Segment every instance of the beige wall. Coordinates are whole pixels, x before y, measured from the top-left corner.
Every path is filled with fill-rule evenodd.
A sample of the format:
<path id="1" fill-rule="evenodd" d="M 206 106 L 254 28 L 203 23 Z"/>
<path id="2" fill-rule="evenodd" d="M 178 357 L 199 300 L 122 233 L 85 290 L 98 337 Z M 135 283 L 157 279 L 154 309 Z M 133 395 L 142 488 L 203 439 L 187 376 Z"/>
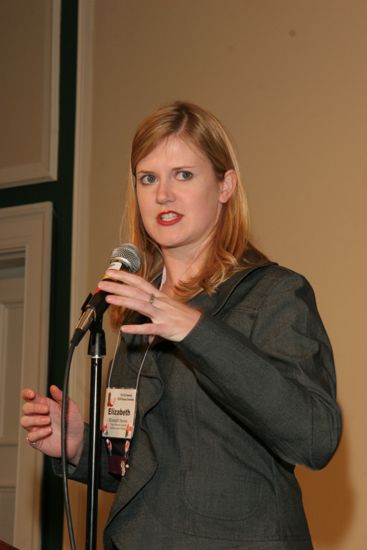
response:
<path id="1" fill-rule="evenodd" d="M 58 129 L 58 97 L 60 0 L 35 0 L 28 2 L 21 0 L 2 0 L 0 4 L 0 62 L 1 74 L 0 97 L 0 187 L 11 187 L 16 185 L 55 180 L 57 171 Z"/>
<path id="2" fill-rule="evenodd" d="M 230 130 L 236 143 L 250 201 L 255 240 L 272 258 L 306 275 L 316 290 L 319 307 L 334 346 L 339 384 L 338 396 L 344 413 L 344 437 L 333 462 L 322 472 L 298 471 L 316 550 L 362 550 L 366 545 L 367 481 L 365 421 L 366 353 L 366 244 L 367 162 L 366 158 L 367 112 L 366 30 L 367 4 L 364 0 L 160 0 L 95 0 L 95 11 L 92 155 L 90 187 L 91 214 L 98 222 L 90 228 L 90 287 L 94 285 L 112 248 L 118 243 L 118 232 L 130 139 L 140 118 L 159 105 L 175 98 L 190 99 L 212 110 Z"/>

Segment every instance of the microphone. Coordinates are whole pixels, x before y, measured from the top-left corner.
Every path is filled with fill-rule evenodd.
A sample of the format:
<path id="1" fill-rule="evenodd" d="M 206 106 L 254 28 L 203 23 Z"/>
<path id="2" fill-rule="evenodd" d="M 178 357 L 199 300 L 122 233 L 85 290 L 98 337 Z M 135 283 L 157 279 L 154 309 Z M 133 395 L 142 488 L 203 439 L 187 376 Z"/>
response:
<path id="1" fill-rule="evenodd" d="M 109 305 L 105 300 L 108 293 L 97 288 L 94 293 L 88 295 L 82 307 L 82 314 L 75 329 L 71 342 L 76 347 L 92 324 L 94 322 L 99 320 Z M 112 252 L 110 262 L 108 269 L 125 270 L 132 273 L 138 272 L 141 267 L 141 256 L 139 250 L 133 244 L 127 243 L 115 248 Z M 103 280 L 112 280 L 108 277 L 104 276 Z"/>

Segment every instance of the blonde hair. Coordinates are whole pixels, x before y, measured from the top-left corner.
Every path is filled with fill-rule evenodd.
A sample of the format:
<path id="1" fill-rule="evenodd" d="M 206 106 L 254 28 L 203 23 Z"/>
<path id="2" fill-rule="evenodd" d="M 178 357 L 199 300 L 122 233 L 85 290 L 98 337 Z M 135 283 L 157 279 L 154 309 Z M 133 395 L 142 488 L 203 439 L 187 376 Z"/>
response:
<path id="1" fill-rule="evenodd" d="M 220 215 L 208 249 L 209 261 L 205 262 L 197 275 L 188 281 L 179 283 L 174 289 L 178 297 L 187 300 L 202 292 L 212 294 L 222 282 L 230 277 L 234 272 L 266 261 L 266 257 L 249 242 L 249 218 L 247 198 L 241 181 L 239 167 L 233 146 L 224 128 L 217 118 L 206 110 L 192 103 L 176 101 L 157 110 L 142 121 L 137 130 L 132 143 L 129 176 L 129 182 L 125 221 L 128 225 L 129 239 L 142 252 L 143 264 L 141 275 L 148 280 L 152 280 L 162 269 L 162 259 L 159 247 L 148 235 L 142 222 L 136 198 L 136 166 L 144 158 L 161 142 L 171 136 L 177 136 L 192 143 L 208 158 L 219 181 L 223 180 L 225 173 L 229 170 L 234 170 L 237 176 L 238 182 L 230 199 L 222 205 Z"/>

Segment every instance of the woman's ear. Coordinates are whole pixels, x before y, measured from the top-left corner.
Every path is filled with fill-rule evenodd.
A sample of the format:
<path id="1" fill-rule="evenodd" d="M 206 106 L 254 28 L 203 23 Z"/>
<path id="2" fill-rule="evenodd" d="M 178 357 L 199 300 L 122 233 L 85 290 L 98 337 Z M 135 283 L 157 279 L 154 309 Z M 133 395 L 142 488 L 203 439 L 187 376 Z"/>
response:
<path id="1" fill-rule="evenodd" d="M 223 179 L 220 183 L 220 187 L 219 202 L 224 203 L 228 202 L 234 191 L 238 182 L 237 177 L 235 170 L 231 169 L 226 171 Z"/>

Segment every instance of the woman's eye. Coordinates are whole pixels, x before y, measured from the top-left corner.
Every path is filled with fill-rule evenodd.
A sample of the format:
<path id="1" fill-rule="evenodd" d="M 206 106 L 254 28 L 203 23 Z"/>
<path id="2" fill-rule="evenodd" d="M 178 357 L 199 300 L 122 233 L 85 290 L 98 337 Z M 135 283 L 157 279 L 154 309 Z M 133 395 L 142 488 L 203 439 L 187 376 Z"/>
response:
<path id="1" fill-rule="evenodd" d="M 155 183 L 156 181 L 156 176 L 152 174 L 146 174 L 140 178 L 140 182 L 145 185 L 150 185 Z"/>
<path id="2" fill-rule="evenodd" d="M 178 179 L 182 181 L 190 180 L 193 176 L 193 175 L 190 171 L 182 170 L 177 173 L 177 179 Z"/>

